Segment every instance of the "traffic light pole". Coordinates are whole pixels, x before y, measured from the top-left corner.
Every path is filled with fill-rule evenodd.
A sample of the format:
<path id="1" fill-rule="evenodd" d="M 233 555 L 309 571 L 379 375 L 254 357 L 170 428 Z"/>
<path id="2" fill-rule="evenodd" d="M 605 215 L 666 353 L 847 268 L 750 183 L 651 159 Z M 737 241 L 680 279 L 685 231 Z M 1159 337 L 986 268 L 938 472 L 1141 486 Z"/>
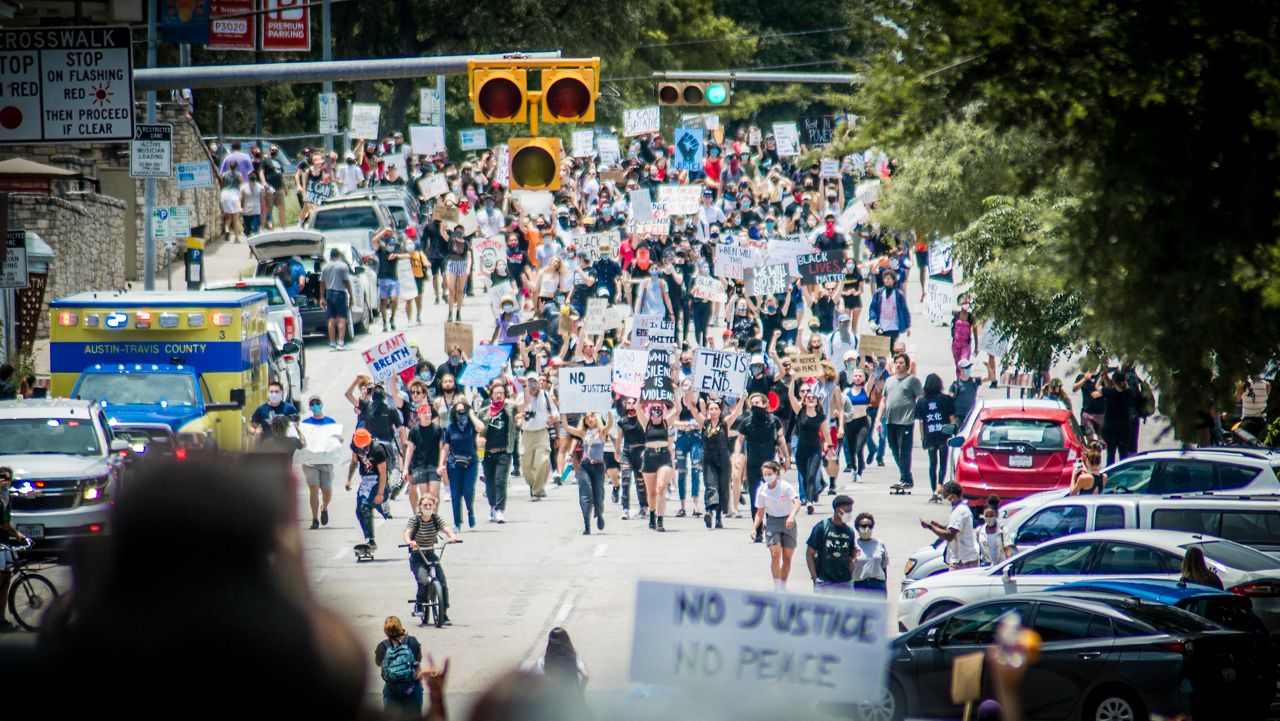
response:
<path id="1" fill-rule="evenodd" d="M 863 80 L 862 74 L 759 72 L 708 71 L 682 71 L 670 72 L 659 71 L 651 73 L 654 81 L 716 81 L 739 82 L 796 83 L 823 84 L 860 84 Z"/>

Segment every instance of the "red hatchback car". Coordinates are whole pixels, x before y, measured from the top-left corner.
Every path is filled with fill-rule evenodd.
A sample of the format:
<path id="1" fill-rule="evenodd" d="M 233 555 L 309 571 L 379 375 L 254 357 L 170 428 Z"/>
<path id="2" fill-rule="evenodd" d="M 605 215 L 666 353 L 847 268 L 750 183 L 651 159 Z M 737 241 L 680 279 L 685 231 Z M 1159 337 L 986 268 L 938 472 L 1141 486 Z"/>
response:
<path id="1" fill-rule="evenodd" d="M 1018 499 L 1034 493 L 1068 486 L 1075 463 L 1082 455 L 1081 429 L 1070 411 L 1056 400 L 981 400 L 970 413 L 958 435 L 950 440 L 952 478 L 962 485 L 967 503 L 974 506 L 983 505 L 991 493 L 1003 500 Z"/>

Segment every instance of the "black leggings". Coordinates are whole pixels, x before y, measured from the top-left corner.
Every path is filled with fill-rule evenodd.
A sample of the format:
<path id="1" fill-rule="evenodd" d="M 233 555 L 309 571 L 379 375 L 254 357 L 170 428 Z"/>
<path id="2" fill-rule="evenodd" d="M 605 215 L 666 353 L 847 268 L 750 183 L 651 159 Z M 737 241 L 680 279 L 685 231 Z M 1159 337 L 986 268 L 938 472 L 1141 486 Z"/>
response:
<path id="1" fill-rule="evenodd" d="M 417 552 L 412 552 L 409 557 L 411 570 L 418 585 L 417 598 L 419 602 L 426 602 L 426 589 L 429 583 L 428 566 Z M 428 561 L 435 565 L 437 578 L 441 586 L 441 608 L 447 611 L 449 604 L 449 591 L 443 568 L 435 552 L 428 549 L 425 553 Z"/>
<path id="2" fill-rule="evenodd" d="M 727 509 L 730 492 L 731 465 L 727 459 L 704 458 L 703 471 L 704 495 L 704 502 L 707 511 L 723 511 Z"/>
<path id="3" fill-rule="evenodd" d="M 796 453 L 796 463 L 799 479 L 803 489 L 802 494 L 807 504 L 813 504 L 819 500 L 823 488 L 822 465 L 823 455 L 820 448 L 814 447 L 799 446 Z"/>
<path id="4" fill-rule="evenodd" d="M 911 458 L 913 439 L 913 424 L 895 424 L 887 423 L 887 441 L 900 474 L 899 483 L 905 485 L 913 485 L 913 479 L 911 469 Z"/>
<path id="5" fill-rule="evenodd" d="M 695 340 L 700 346 L 705 346 L 707 342 L 707 337 L 706 335 L 712 312 L 712 303 L 706 301 L 694 300 L 692 306 L 692 310 L 691 314 L 695 333 Z"/>
<path id="6" fill-rule="evenodd" d="M 932 492 L 936 493 L 938 489 L 945 481 L 947 452 L 948 448 L 945 444 L 941 446 L 926 446 L 929 463 L 929 474 L 931 489 Z"/>
<path id="7" fill-rule="evenodd" d="M 860 474 L 865 471 L 865 460 L 863 456 L 870 429 L 869 420 L 866 416 L 849 421 L 845 425 L 844 437 L 846 449 L 846 462 L 855 468 L 856 472 Z"/>
<path id="8" fill-rule="evenodd" d="M 605 467 L 603 462 L 589 462 L 584 460 L 579 462 L 578 487 L 579 502 L 583 517 L 584 523 L 588 523 L 593 515 L 600 519 L 603 515 L 604 507 Z"/>
<path id="9" fill-rule="evenodd" d="M 645 449 L 642 445 L 623 449 L 634 481 L 638 500 L 640 509 L 647 509 L 646 485 L 643 476 L 643 454 Z"/>

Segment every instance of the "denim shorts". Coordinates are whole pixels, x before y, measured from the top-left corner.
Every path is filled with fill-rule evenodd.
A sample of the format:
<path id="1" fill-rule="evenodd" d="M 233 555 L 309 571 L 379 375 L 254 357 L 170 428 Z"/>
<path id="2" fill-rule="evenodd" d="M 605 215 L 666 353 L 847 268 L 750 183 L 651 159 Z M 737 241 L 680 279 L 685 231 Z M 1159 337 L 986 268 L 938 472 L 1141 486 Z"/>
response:
<path id="1" fill-rule="evenodd" d="M 328 318 L 338 318 L 345 319 L 349 313 L 349 306 L 346 292 L 342 290 L 327 289 L 325 293 L 326 310 Z"/>
<path id="2" fill-rule="evenodd" d="M 398 297 L 399 291 L 399 281 L 396 279 L 391 279 L 379 278 L 377 282 L 378 284 L 378 296 L 380 300 L 391 299 L 389 298 Z"/>

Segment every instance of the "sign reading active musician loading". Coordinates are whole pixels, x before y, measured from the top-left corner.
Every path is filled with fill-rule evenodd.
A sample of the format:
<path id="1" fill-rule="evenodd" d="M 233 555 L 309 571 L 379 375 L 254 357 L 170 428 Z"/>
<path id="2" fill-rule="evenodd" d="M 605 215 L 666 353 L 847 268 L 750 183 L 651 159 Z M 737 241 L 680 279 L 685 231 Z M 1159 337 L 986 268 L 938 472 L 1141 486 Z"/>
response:
<path id="1" fill-rule="evenodd" d="M 126 140 L 133 138 L 133 107 L 131 35 L 127 27 L 49 28 L 0 30 L 0 143 Z"/>

